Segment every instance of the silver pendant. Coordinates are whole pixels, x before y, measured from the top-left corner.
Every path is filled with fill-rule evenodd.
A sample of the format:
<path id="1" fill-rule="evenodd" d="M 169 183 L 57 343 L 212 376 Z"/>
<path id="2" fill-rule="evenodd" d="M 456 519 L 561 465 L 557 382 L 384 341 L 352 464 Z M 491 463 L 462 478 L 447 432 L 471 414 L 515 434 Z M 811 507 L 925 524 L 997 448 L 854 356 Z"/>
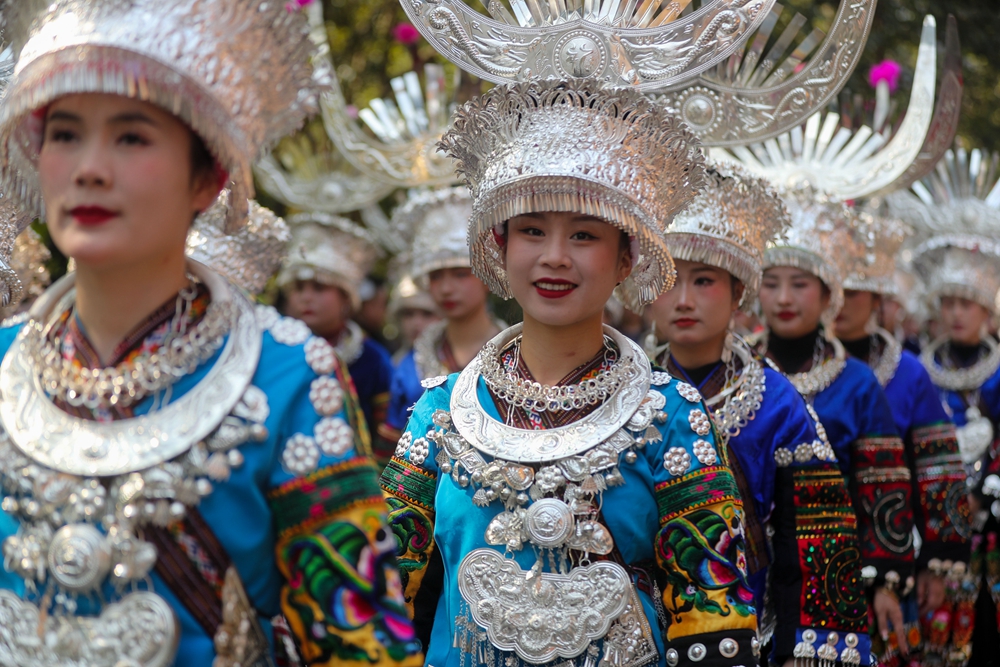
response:
<path id="1" fill-rule="evenodd" d="M 630 600 L 629 591 L 632 586 L 629 575 L 619 564 L 607 561 L 576 567 L 567 575 L 542 572 L 525 572 L 515 561 L 507 559 L 493 549 L 477 549 L 466 555 L 459 568 L 459 589 L 477 625 L 486 631 L 490 643 L 499 650 L 512 651 L 524 661 L 536 664 L 548 662 L 556 658 L 571 659 L 583 654 L 591 643 L 604 637 L 613 623 L 626 609 Z"/>
<path id="2" fill-rule="evenodd" d="M 956 433 L 960 452 L 963 462 L 967 465 L 972 465 L 979 461 L 993 440 L 993 426 L 989 419 L 983 416 L 977 407 L 973 406 L 966 410 L 965 416 L 967 421 L 966 425 L 957 428 Z"/>
<path id="3" fill-rule="evenodd" d="M 59 585 L 72 592 L 81 593 L 97 590 L 101 586 L 111 567 L 112 549 L 109 540 L 95 527 L 89 524 L 73 524 L 61 527 L 53 536 L 48 553 L 48 566 L 53 577 Z"/>
<path id="4" fill-rule="evenodd" d="M 172 609 L 163 599 L 151 592 L 133 592 L 120 601 L 106 606 L 98 617 L 51 615 L 43 616 L 37 606 L 21 599 L 8 589 L 0 591 L 0 653 L 5 663 L 22 667 L 78 667 L 82 665 L 128 665 L 134 667 L 165 667 L 173 662 L 180 636 L 180 628 Z"/>

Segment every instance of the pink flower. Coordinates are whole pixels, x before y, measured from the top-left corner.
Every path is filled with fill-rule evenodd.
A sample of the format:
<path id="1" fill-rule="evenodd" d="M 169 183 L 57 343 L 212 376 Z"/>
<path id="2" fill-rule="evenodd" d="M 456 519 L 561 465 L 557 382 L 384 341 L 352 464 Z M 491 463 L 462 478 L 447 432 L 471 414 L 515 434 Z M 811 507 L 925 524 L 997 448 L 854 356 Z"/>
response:
<path id="1" fill-rule="evenodd" d="M 287 11 L 291 12 L 296 11 L 312 3 L 315 0 L 288 0 L 285 6 Z"/>
<path id="2" fill-rule="evenodd" d="M 897 62 L 890 60 L 885 60 L 869 68 L 868 81 L 873 88 L 877 86 L 879 82 L 885 81 L 889 89 L 890 93 L 894 93 L 897 89 L 902 68 Z"/>
<path id="3" fill-rule="evenodd" d="M 405 45 L 411 45 L 416 43 L 420 38 L 420 33 L 413 25 L 406 23 L 400 23 L 394 27 L 392 33 L 395 40 Z"/>

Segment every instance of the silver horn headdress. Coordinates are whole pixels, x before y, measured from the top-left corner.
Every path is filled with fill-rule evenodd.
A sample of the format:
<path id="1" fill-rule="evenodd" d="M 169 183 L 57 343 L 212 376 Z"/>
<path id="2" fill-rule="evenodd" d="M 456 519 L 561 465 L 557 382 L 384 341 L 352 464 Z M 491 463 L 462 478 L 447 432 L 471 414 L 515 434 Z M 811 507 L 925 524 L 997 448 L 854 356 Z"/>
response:
<path id="1" fill-rule="evenodd" d="M 29 212 L 41 213 L 42 203 L 36 175 L 41 125 L 34 114 L 61 96 L 74 93 L 111 93 L 150 102 L 179 117 L 201 137 L 221 167 L 229 173 L 232 189 L 227 230 L 233 232 L 246 217 L 248 200 L 253 196 L 251 164 L 261 150 L 300 126 L 305 117 L 317 110 L 317 93 L 322 87 L 309 63 L 313 49 L 304 12 L 289 10 L 283 2 L 268 0 L 216 0 L 209 2 L 164 2 L 157 0 L 7 0 L 0 2 L 7 36 L 18 59 L 0 110 L 0 176 L 3 188 Z"/>
<path id="2" fill-rule="evenodd" d="M 742 305 L 753 304 L 759 289 L 766 245 L 773 239 L 780 238 L 791 223 L 789 215 L 778 194 L 766 180 L 753 175 L 743 168 L 730 163 L 717 163 L 709 167 L 707 174 L 707 187 L 687 208 L 676 216 L 666 235 L 667 244 L 674 258 L 701 262 L 724 269 L 741 281 L 745 287 Z"/>
<path id="3" fill-rule="evenodd" d="M 494 83 L 508 83 L 534 78 L 591 79 L 611 85 L 632 86 L 642 90 L 655 90 L 684 81 L 718 64 L 739 48 L 752 31 L 764 20 L 774 0 L 709 0 L 698 10 L 681 15 L 688 2 L 661 3 L 612 0 L 589 0 L 583 3 L 543 2 L 536 0 L 509 0 L 509 7 L 498 0 L 486 3 L 489 15 L 482 14 L 466 0 L 402 0 L 403 9 L 430 44 L 464 70 Z"/>
<path id="4" fill-rule="evenodd" d="M 1000 155 L 975 149 L 970 152 L 958 145 L 954 150 L 949 150 L 933 171 L 924 180 L 912 185 L 917 197 L 910 200 L 906 206 L 900 204 L 901 199 L 893 199 L 894 212 L 902 216 L 916 229 L 918 238 L 927 239 L 913 250 L 913 264 L 924 281 L 927 297 L 956 296 L 969 299 L 979 303 L 994 313 L 998 312 L 997 296 L 1000 289 L 1000 182 L 998 178 Z"/>
<path id="5" fill-rule="evenodd" d="M 859 211 L 860 224 L 858 229 L 862 253 L 856 257 L 850 272 L 846 275 L 843 285 L 846 290 L 866 291 L 886 296 L 895 296 L 899 288 L 896 278 L 896 257 L 902 245 L 912 231 L 907 225 L 897 218 L 887 216 L 863 206 Z"/>
<path id="6" fill-rule="evenodd" d="M 473 214 L 471 193 L 464 187 L 452 187 L 435 190 L 410 191 L 407 202 L 393 212 L 391 223 L 398 234 L 411 240 L 412 256 L 409 275 L 420 284 L 430 272 L 440 269 L 471 266 L 469 247 L 467 239 L 469 222 Z"/>
<path id="7" fill-rule="evenodd" d="M 632 275 L 618 288 L 620 298 L 629 308 L 637 309 L 673 285 L 673 263 L 662 235 L 671 219 L 695 197 L 704 181 L 704 160 L 695 137 L 675 118 L 631 88 L 608 89 L 592 78 L 566 81 L 550 80 L 499 86 L 457 110 L 452 129 L 443 137 L 442 148 L 458 162 L 458 170 L 472 192 L 474 202 L 469 231 L 473 270 L 499 297 L 510 298 L 509 284 L 495 228 L 515 216 L 531 212 L 560 211 L 593 215 L 617 226 L 638 241 L 639 254 Z"/>

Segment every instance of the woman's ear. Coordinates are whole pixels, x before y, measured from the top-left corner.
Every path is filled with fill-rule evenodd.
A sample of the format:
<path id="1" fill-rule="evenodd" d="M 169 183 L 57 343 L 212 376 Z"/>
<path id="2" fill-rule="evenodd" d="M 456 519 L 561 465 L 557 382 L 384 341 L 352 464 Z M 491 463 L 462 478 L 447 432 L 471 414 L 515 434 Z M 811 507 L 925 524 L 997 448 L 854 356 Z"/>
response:
<path id="1" fill-rule="evenodd" d="M 632 250 L 630 246 L 626 246 L 620 253 L 616 284 L 620 284 L 629 277 L 633 269 L 633 263 Z"/>
<path id="2" fill-rule="evenodd" d="M 827 284 L 821 282 L 821 296 L 820 298 L 821 310 L 824 311 L 829 307 L 831 299 L 831 293 L 830 289 L 825 285 Z"/>
<path id="3" fill-rule="evenodd" d="M 739 309 L 742 303 L 745 292 L 745 285 L 739 280 L 732 276 L 732 309 L 733 314 Z"/>

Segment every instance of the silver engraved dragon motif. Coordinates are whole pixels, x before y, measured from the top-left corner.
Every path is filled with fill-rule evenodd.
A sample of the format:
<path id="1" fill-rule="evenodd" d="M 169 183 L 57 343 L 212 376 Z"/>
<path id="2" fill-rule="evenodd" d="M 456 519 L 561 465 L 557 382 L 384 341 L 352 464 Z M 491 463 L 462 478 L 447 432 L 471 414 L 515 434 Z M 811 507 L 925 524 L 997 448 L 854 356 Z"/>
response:
<path id="1" fill-rule="evenodd" d="M 528 27 L 498 21 L 479 13 L 462 0 L 403 0 L 402 4 L 409 17 L 436 50 L 470 73 L 495 83 L 522 81 L 534 77 L 595 78 L 613 85 L 629 85 L 644 90 L 663 88 L 704 72 L 732 54 L 764 18 L 773 4 L 773 0 L 712 0 L 699 10 L 658 27 L 650 28 L 621 28 L 605 22 L 579 18 L 551 25 Z"/>

